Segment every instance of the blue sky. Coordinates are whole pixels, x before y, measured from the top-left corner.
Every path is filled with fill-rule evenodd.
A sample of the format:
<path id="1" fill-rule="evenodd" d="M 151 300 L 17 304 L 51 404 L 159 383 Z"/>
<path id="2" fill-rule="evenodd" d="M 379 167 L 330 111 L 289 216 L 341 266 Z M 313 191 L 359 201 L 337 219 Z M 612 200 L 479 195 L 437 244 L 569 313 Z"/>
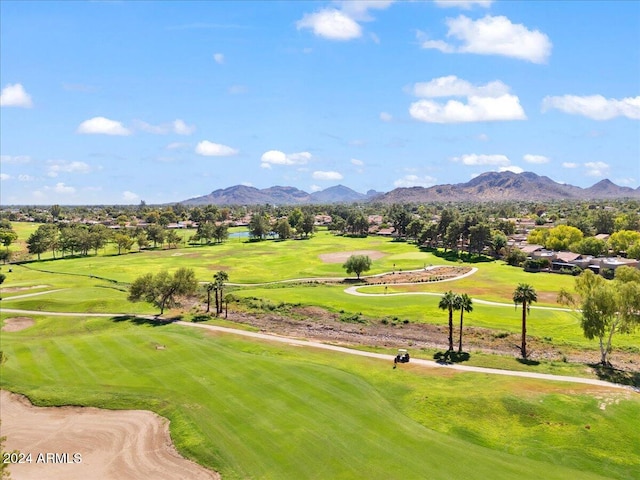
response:
<path id="1" fill-rule="evenodd" d="M 179 201 L 240 183 L 261 188 L 285 184 L 311 192 L 340 183 L 361 192 L 467 181 L 484 171 L 530 171 L 585 188 L 604 178 L 635 188 L 640 185 L 640 1 L 430 1 L 239 2 L 0 1 L 0 202 L 4 204 L 147 204 Z"/>

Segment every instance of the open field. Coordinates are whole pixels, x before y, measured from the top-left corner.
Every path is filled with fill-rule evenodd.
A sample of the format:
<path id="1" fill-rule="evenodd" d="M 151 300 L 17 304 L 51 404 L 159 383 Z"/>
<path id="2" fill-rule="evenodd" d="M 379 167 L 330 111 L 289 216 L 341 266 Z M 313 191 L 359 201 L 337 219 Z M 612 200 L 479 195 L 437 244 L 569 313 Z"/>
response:
<path id="1" fill-rule="evenodd" d="M 394 271 L 419 269 L 425 265 L 439 264 L 458 265 L 430 252 L 419 251 L 415 245 L 378 237 L 354 238 L 335 236 L 324 230 L 307 240 L 250 242 L 242 238 L 235 238 L 221 245 L 189 247 L 178 249 L 161 249 L 123 255 L 105 254 L 28 263 L 23 266 L 14 266 L 2 290 L 4 299 L 23 296 L 5 303 L 7 307 L 32 310 L 138 313 L 152 314 L 156 311 L 153 306 L 142 303 L 132 304 L 126 300 L 127 283 L 140 274 L 166 268 L 191 267 L 200 281 L 210 281 L 214 272 L 221 269 L 228 271 L 230 282 L 256 284 L 297 278 L 346 277 L 341 263 L 326 260 L 346 252 L 361 251 L 379 252 L 379 258 L 373 262 L 371 274 Z M 357 297 L 344 293 L 344 285 L 288 284 L 234 288 L 234 295 L 242 298 L 257 297 L 275 303 L 287 303 L 319 306 L 336 312 L 359 313 L 374 320 L 392 316 L 418 323 L 445 324 L 448 316 L 438 308 L 438 297 L 425 295 L 385 296 L 384 293 L 424 292 L 438 294 L 450 289 L 459 293 L 465 292 L 475 299 L 502 303 L 509 306 L 474 305 L 474 311 L 465 316 L 465 325 L 517 333 L 520 327 L 520 313 L 513 308 L 511 296 L 517 283 L 529 283 L 537 290 L 539 300 L 532 309 L 528 334 L 557 344 L 580 348 L 597 349 L 597 343 L 584 338 L 575 313 L 537 309 L 537 306 L 559 307 L 555 299 L 560 288 L 572 289 L 574 277 L 545 273 L 529 273 L 497 261 L 470 264 L 478 270 L 471 276 L 454 281 L 422 283 L 408 286 L 395 285 L 360 287 L 360 292 L 381 294 L 375 297 Z M 616 335 L 614 347 L 637 348 L 640 343 L 640 333 L 629 335 Z M 39 296 L 24 296 L 46 290 L 61 290 Z M 187 237 L 189 231 L 181 231 Z"/>
<path id="2" fill-rule="evenodd" d="M 640 402 L 635 394 L 586 386 L 428 370 L 409 364 L 395 371 L 385 362 L 296 347 L 291 347 L 193 331 L 177 325 L 155 326 L 148 322 L 38 317 L 36 325 L 23 331 L 3 334 L 2 346 L 9 359 L 3 366 L 2 387 L 26 394 L 39 405 L 75 404 L 120 409 L 150 409 L 170 419 L 172 436 L 180 452 L 219 472 L 226 478 L 422 478 L 427 473 L 430 478 L 633 478 L 640 472 L 639 435 L 632 422 L 640 413 Z M 464 461 L 445 461 L 459 457 L 464 451 Z"/>

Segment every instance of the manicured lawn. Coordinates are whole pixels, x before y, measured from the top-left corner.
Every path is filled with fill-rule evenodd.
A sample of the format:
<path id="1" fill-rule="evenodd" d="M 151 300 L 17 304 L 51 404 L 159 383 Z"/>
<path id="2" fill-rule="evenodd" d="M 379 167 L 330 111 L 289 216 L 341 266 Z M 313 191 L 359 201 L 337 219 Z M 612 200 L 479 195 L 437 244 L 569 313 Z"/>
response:
<path id="1" fill-rule="evenodd" d="M 136 276 L 150 271 L 154 272 L 161 268 L 174 269 L 181 267 L 189 267 L 194 269 L 199 280 L 208 282 L 217 270 L 228 270 L 231 282 L 244 283 L 258 283 L 305 277 L 346 276 L 341 263 L 326 263 L 320 258 L 320 254 L 362 250 L 374 250 L 382 252 L 385 256 L 374 262 L 370 274 L 393 270 L 394 263 L 398 269 L 422 268 L 425 263 L 433 262 L 437 258 L 430 254 L 417 251 L 414 245 L 376 237 L 369 237 L 364 239 L 335 236 L 326 231 L 320 231 L 311 238 L 300 240 L 251 242 L 243 238 L 236 238 L 219 245 L 193 246 L 176 249 L 156 249 L 119 255 L 112 253 L 86 257 L 65 258 L 52 261 L 30 263 L 30 267 L 59 273 L 94 275 L 130 283 Z"/>
<path id="2" fill-rule="evenodd" d="M 38 404 L 77 404 L 113 408 L 146 408 L 170 418 L 172 437 L 182 453 L 222 473 L 224 479 L 311 478 L 371 479 L 406 478 L 532 478 L 634 478 L 640 475 L 640 431 L 634 426 L 640 413 L 640 400 L 630 393 L 602 390 L 593 387 L 426 369 L 410 364 L 393 371 L 387 362 L 309 349 L 246 340 L 232 336 L 209 334 L 177 325 L 157 326 L 105 319 L 50 318 L 38 316 L 36 326 L 20 332 L 2 334 L 1 345 L 8 358 L 2 367 L 1 387 L 27 394 Z"/>

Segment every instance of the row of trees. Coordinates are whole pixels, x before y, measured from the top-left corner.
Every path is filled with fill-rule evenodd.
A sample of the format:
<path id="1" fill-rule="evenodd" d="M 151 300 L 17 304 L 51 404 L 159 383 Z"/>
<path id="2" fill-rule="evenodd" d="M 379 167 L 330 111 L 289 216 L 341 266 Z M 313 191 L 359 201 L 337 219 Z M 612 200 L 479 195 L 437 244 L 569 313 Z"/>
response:
<path id="1" fill-rule="evenodd" d="M 27 248 L 30 254 L 37 255 L 39 261 L 42 254 L 51 251 L 55 259 L 58 252 L 62 256 L 69 255 L 88 255 L 91 250 L 97 255 L 98 250 L 105 247 L 107 243 L 112 242 L 117 246 L 119 255 L 124 251 L 130 251 L 136 243 L 139 250 L 148 248 L 152 242 L 154 247 L 166 244 L 171 248 L 176 248 L 182 241 L 181 236 L 174 230 L 166 230 L 158 225 L 150 225 L 145 228 L 139 228 L 127 230 L 113 230 L 101 224 L 96 224 L 89 226 L 78 223 L 68 224 L 42 224 L 27 239 Z"/>
<path id="2" fill-rule="evenodd" d="M 607 241 L 591 236 L 586 236 L 579 228 L 568 225 L 559 225 L 549 229 L 535 229 L 528 235 L 527 242 L 531 244 L 539 244 L 548 249 L 558 251 L 568 250 L 585 255 L 602 256 L 610 251 L 615 254 L 624 254 L 629 258 L 640 259 L 640 232 L 632 230 L 620 230 L 612 233 Z"/>

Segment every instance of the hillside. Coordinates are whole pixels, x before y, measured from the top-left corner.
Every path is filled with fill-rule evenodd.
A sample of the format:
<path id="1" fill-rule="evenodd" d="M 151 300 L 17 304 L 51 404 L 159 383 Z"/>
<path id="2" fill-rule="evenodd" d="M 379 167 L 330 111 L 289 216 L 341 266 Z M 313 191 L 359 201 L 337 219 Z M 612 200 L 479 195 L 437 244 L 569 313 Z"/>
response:
<path id="1" fill-rule="evenodd" d="M 373 200 L 388 203 L 455 202 L 526 201 L 571 199 L 578 200 L 626 198 L 640 198 L 640 189 L 619 186 L 607 179 L 601 181 L 588 188 L 584 188 L 556 182 L 548 177 L 529 172 L 517 174 L 512 172 L 486 172 L 465 183 L 436 185 L 428 188 L 420 187 L 398 188 L 386 193 L 381 193 L 370 190 L 365 195 L 342 185 L 333 186 L 310 194 L 294 187 L 284 186 L 276 186 L 264 189 L 239 185 L 213 191 L 207 195 L 192 198 L 181 202 L 188 205 L 204 205 L 208 204 L 225 205 L 276 204 L 315 204 L 360 202 Z"/>

